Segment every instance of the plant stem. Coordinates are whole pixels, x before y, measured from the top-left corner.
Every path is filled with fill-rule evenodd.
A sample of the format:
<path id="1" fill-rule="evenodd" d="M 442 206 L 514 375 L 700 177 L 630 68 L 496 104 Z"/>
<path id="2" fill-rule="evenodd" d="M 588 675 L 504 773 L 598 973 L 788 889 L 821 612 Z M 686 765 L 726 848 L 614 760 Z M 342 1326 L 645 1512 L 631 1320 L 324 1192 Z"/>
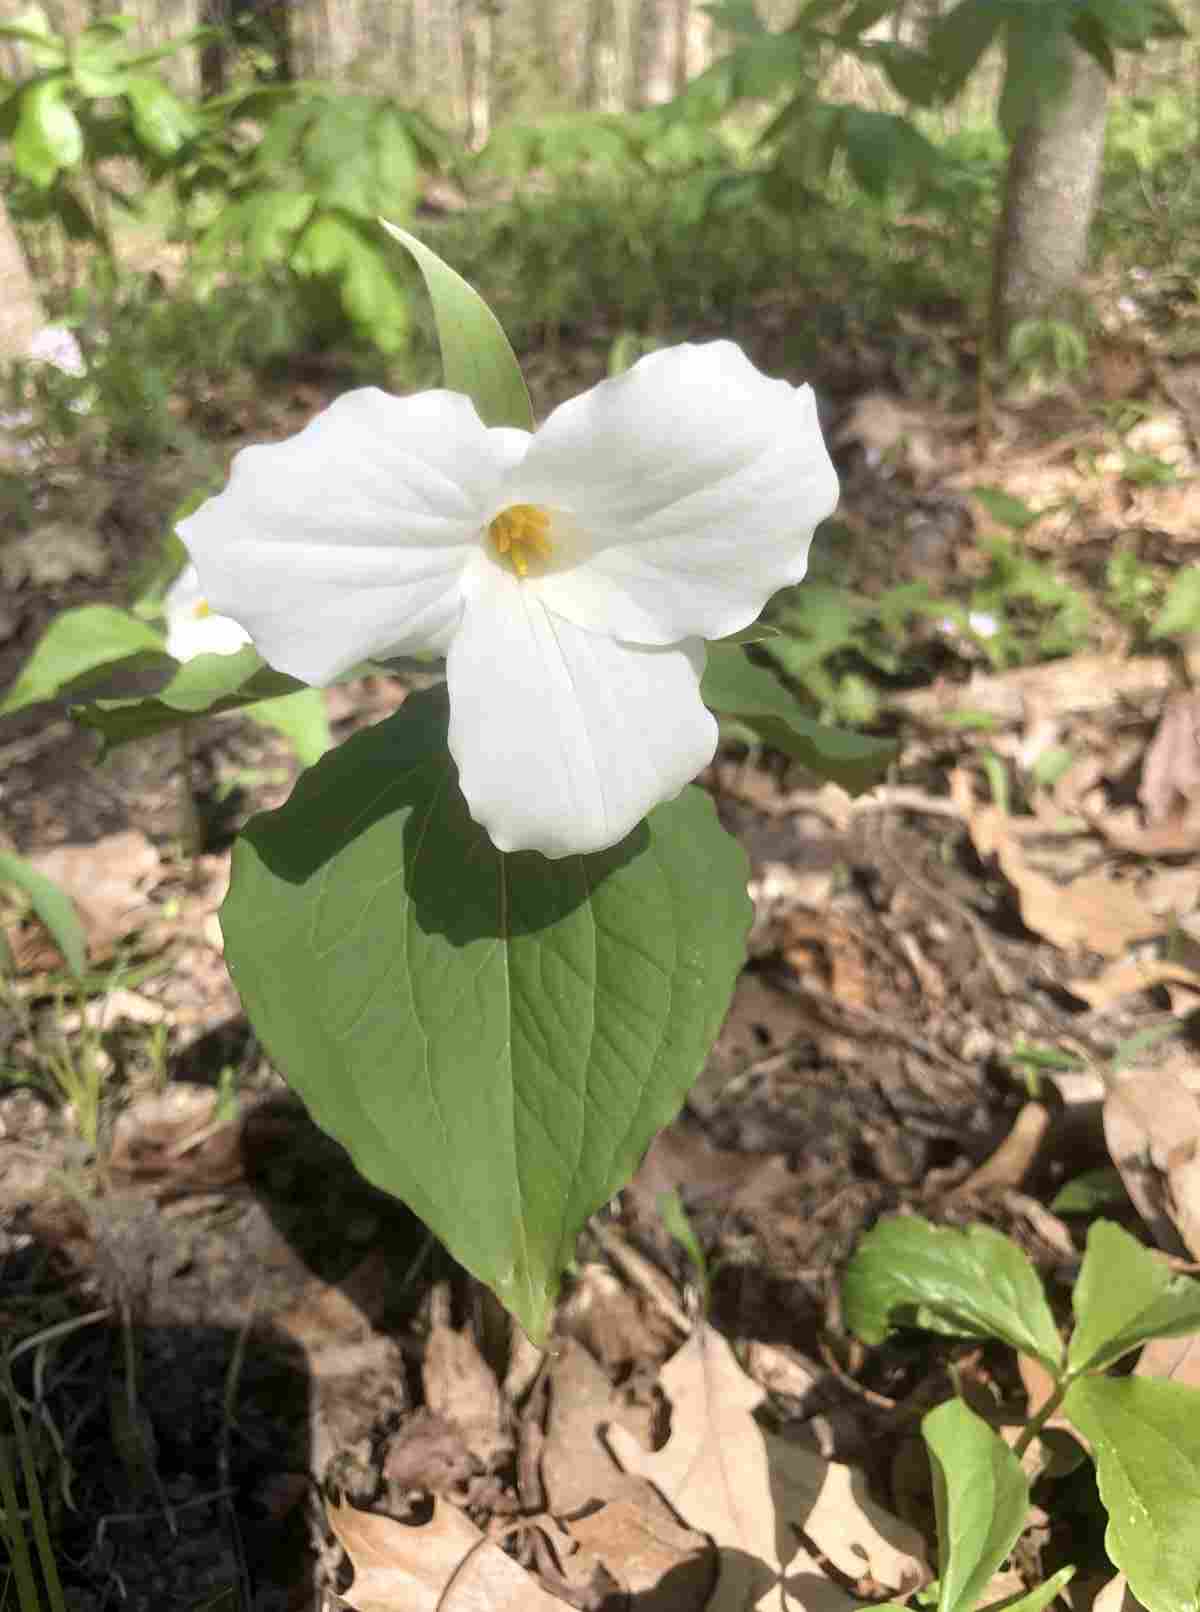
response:
<path id="1" fill-rule="evenodd" d="M 1048 1421 L 1052 1418 L 1061 1405 L 1070 1383 L 1064 1381 L 1059 1383 L 1054 1392 L 1026 1425 L 1013 1447 L 1013 1454 L 1020 1459 Z"/>

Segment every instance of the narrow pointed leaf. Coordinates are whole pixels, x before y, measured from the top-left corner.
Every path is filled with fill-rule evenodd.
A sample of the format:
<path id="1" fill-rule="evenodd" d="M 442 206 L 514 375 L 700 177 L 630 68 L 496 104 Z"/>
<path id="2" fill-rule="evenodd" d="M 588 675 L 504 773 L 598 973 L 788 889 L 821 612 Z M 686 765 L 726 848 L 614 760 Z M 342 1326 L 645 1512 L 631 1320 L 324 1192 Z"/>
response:
<path id="1" fill-rule="evenodd" d="M 166 704 L 161 698 L 107 701 L 72 707 L 72 715 L 76 721 L 100 735 L 104 742 L 103 754 L 122 744 L 180 727 L 200 715 L 212 716 L 254 707 L 262 702 L 305 690 L 307 686 L 284 674 L 264 666 L 236 691 L 218 699 L 203 709 L 192 710 Z"/>
<path id="2" fill-rule="evenodd" d="M 7 882 L 23 890 L 29 898 L 34 911 L 51 935 L 75 977 L 82 976 L 86 968 L 87 943 L 82 923 L 70 898 L 55 882 L 37 870 L 17 854 L 0 850 L 0 884 Z"/>
<path id="3" fill-rule="evenodd" d="M 994 1229 L 979 1224 L 963 1230 L 936 1225 L 915 1216 L 898 1216 L 881 1221 L 860 1243 L 846 1271 L 842 1291 L 843 1311 L 848 1327 L 867 1343 L 880 1343 L 890 1329 L 904 1324 L 947 1334 L 1000 1339 L 1043 1362 L 1056 1376 L 1061 1369 L 1062 1345 L 1037 1272 L 1018 1245 Z"/>
<path id="4" fill-rule="evenodd" d="M 930 1412 L 922 1421 L 922 1434 L 930 1454 L 939 1548 L 939 1583 L 938 1612 L 973 1612 L 990 1579 L 1009 1552 L 1025 1524 L 1029 1498 L 1027 1481 L 1016 1456 L 992 1428 L 957 1398 Z"/>
<path id="5" fill-rule="evenodd" d="M 46 630 L 0 706 L 0 714 L 7 714 L 38 702 L 55 698 L 87 674 L 151 652 L 163 652 L 163 635 L 123 611 L 107 606 L 95 605 L 64 612 Z"/>
<path id="6" fill-rule="evenodd" d="M 725 640 L 709 645 L 701 693 L 707 705 L 718 714 L 736 718 L 774 748 L 795 758 L 818 776 L 836 782 L 851 793 L 859 793 L 879 782 L 898 752 L 894 742 L 822 725 L 806 714 L 800 704 L 770 671 L 750 661 L 736 641 Z"/>
<path id="7" fill-rule="evenodd" d="M 1074 1576 L 1076 1568 L 1072 1565 L 1060 1569 L 1048 1579 L 1024 1595 L 992 1604 L 983 1612 L 1041 1612 L 1055 1600 L 1066 1585 Z"/>
<path id="8" fill-rule="evenodd" d="M 426 245 L 404 230 L 381 219 L 385 230 L 411 253 L 422 273 L 434 307 L 446 387 L 471 397 L 484 424 L 490 427 L 508 426 L 532 431 L 534 422 L 529 397 L 517 360 L 498 320 L 477 292 Z"/>
<path id="9" fill-rule="evenodd" d="M 1116 1223 L 1098 1220 L 1089 1229 L 1086 1252 L 1072 1296 L 1076 1324 L 1068 1348 L 1068 1367 L 1073 1373 L 1102 1370 L 1154 1337 L 1171 1337 L 1200 1333 L 1200 1281 L 1175 1272 Z M 1200 1399 L 1195 1412 L 1200 1418 Z"/>
<path id="10" fill-rule="evenodd" d="M 1112 1563 L 1127 1576 L 1134 1597 L 1150 1612 L 1196 1612 L 1200 1602 L 1200 1393 L 1184 1384 L 1141 1377 L 1109 1378 L 1088 1376 L 1071 1383 L 1061 1409 L 1091 1444 L 1096 1463 L 1100 1495 L 1109 1516 L 1105 1545 Z"/>
<path id="11" fill-rule="evenodd" d="M 465 1266 L 490 1285 L 535 1339 L 544 1338 L 562 1270 L 585 1219 L 629 1179 L 652 1135 L 676 1113 L 723 1017 L 741 959 L 749 917 L 744 854 L 718 827 L 710 800 L 694 789 L 659 809 L 622 844 L 598 855 L 550 861 L 534 853 L 501 855 L 468 815 L 446 747 L 447 698 L 441 689 L 410 695 L 399 714 L 352 738 L 304 774 L 286 806 L 252 821 L 235 850 L 231 892 L 221 913 L 227 961 L 255 1028 L 318 1122 L 343 1142 L 365 1177 L 408 1202 Z"/>

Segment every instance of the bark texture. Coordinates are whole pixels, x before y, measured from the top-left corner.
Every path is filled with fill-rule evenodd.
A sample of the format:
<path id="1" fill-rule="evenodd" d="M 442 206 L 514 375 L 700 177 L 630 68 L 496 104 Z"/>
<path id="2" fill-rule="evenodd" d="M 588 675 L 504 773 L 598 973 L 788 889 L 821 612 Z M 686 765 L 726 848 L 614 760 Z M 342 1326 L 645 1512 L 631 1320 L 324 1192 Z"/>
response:
<path id="1" fill-rule="evenodd" d="M 995 255 L 992 294 L 992 336 L 995 352 L 1005 354 L 1012 329 L 1023 320 L 1057 316 L 1067 309 L 1086 262 L 1089 230 L 1095 205 L 1103 155 L 1108 89 L 1107 75 L 1091 57 L 1072 43 L 1068 45 L 1067 70 L 1061 93 L 1037 112 L 1014 141 L 1007 170 L 1005 196 Z"/>

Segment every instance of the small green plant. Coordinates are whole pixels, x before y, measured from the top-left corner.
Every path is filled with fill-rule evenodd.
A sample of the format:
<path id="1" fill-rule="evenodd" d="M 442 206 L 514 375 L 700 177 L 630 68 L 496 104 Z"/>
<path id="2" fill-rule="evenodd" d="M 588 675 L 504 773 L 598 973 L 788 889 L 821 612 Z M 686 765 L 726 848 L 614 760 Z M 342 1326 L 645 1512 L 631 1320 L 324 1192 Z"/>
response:
<path id="1" fill-rule="evenodd" d="M 136 198 L 117 187 L 104 163 L 111 158 L 133 159 L 150 181 L 163 177 L 201 130 L 195 110 L 177 96 L 156 68 L 164 58 L 210 39 L 212 30 L 195 30 L 154 50 L 141 50 L 132 38 L 133 18 L 119 15 L 94 21 L 72 38 L 53 31 L 42 8 L 35 3 L 14 20 L 0 24 L 0 36 L 22 48 L 31 71 L 0 103 L 0 140 L 7 141 L 14 183 L 9 200 L 16 217 L 32 220 L 55 219 L 69 239 L 91 241 L 113 264 L 112 211 L 137 211 Z"/>
<path id="2" fill-rule="evenodd" d="M 1147 1612 L 1191 1612 L 1200 1578 L 1200 1391 L 1178 1382 L 1112 1373 L 1112 1368 L 1151 1339 L 1200 1333 L 1200 1282 L 1177 1273 L 1112 1221 L 1094 1222 L 1072 1296 L 1073 1329 L 1065 1345 L 1037 1271 L 1014 1241 L 986 1225 L 958 1230 L 908 1215 L 881 1221 L 861 1242 L 847 1269 L 841 1292 L 847 1328 L 867 1344 L 880 1344 L 893 1328 L 911 1326 L 950 1336 L 1000 1342 L 1038 1362 L 1051 1377 L 1052 1391 L 1023 1427 L 1012 1450 L 988 1422 L 958 1399 L 929 1412 L 921 1425 L 932 1467 L 939 1547 L 938 1612 L 972 1612 L 1028 1522 L 1030 1487 L 1021 1459 L 1053 1418 L 1063 1418 L 1080 1434 L 1095 1465 L 1101 1502 L 1109 1518 L 1103 1547 Z M 1012 1605 L 1030 1609 L 1048 1604 L 1074 1570 L 1068 1567 Z M 1093 1542 L 1076 1537 L 1071 1553 L 1083 1555 Z"/>
<path id="3" fill-rule="evenodd" d="M 1086 365 L 1088 358 L 1087 336 L 1075 325 L 1059 319 L 1037 319 L 1019 322 L 1011 333 L 1008 349 L 1009 360 L 1015 370 L 1033 383 L 1043 385 L 1078 374 Z"/>

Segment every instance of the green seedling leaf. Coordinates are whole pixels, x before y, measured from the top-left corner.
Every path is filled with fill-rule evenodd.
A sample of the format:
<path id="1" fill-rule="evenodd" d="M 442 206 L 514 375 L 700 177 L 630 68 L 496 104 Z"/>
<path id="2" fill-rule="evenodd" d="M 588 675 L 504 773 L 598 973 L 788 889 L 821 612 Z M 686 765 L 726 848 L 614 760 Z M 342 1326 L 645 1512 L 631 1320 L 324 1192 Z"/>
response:
<path id="1" fill-rule="evenodd" d="M 1096 1464 L 1100 1495 L 1109 1517 L 1105 1546 L 1112 1563 L 1127 1576 L 1134 1597 L 1150 1612 L 1196 1612 L 1200 1582 L 1200 1393 L 1185 1384 L 1140 1377 L 1111 1378 L 1088 1376 L 1071 1383 L 1061 1409 L 1090 1444 Z"/>
<path id="2" fill-rule="evenodd" d="M 476 291 L 427 246 L 403 229 L 381 219 L 384 229 L 413 256 L 424 278 L 433 304 L 446 388 L 469 395 L 486 427 L 509 426 L 531 431 L 534 426 L 532 407 L 517 360 L 498 320 Z"/>
<path id="3" fill-rule="evenodd" d="M 87 945 L 84 929 L 70 897 L 55 883 L 15 853 L 0 850 L 0 883 L 10 883 L 24 891 L 38 917 L 52 936 L 72 973 L 79 978 L 85 973 Z"/>
<path id="4" fill-rule="evenodd" d="M 305 767 L 315 764 L 333 745 L 323 693 L 319 689 L 306 688 L 291 694 L 246 706 L 246 713 L 253 721 L 284 735 L 298 758 Z"/>
<path id="5" fill-rule="evenodd" d="M 772 747 L 799 760 L 818 776 L 834 781 L 852 793 L 860 793 L 878 782 L 898 752 L 894 742 L 824 726 L 805 715 L 801 706 L 773 674 L 749 660 L 739 646 L 726 641 L 709 645 L 701 693 L 704 700 L 718 715 L 736 718 Z"/>
<path id="6" fill-rule="evenodd" d="M 695 1270 L 701 1294 L 704 1314 L 709 1312 L 711 1296 L 711 1284 L 708 1263 L 702 1246 L 677 1191 L 671 1190 L 657 1194 L 656 1204 L 661 1221 L 668 1234 L 682 1245 Z"/>
<path id="7" fill-rule="evenodd" d="M 84 146 L 82 130 L 74 111 L 67 103 L 68 81 L 64 75 L 56 75 L 34 84 L 21 95 L 17 123 L 11 144 L 12 161 L 18 173 L 38 188 L 47 190 L 60 170 L 76 166 L 82 158 Z"/>
<path id="8" fill-rule="evenodd" d="M 127 613 L 111 607 L 97 605 L 64 612 L 46 630 L 0 706 L 0 716 L 41 701 L 52 699 L 87 675 L 149 653 L 163 654 L 163 635 Z"/>
<path id="9" fill-rule="evenodd" d="M 1097 1209 L 1129 1202 L 1121 1175 L 1114 1167 L 1104 1167 L 1082 1173 L 1062 1187 L 1051 1202 L 1050 1207 L 1055 1214 L 1093 1214 Z"/>
<path id="10" fill-rule="evenodd" d="M 562 1271 L 585 1219 L 629 1179 L 652 1136 L 676 1114 L 724 1015 L 741 961 L 749 918 L 744 853 L 719 827 L 709 798 L 693 789 L 655 811 L 620 845 L 597 855 L 550 860 L 533 853 L 501 855 L 469 817 L 447 749 L 447 699 L 440 688 L 411 695 L 397 715 L 351 738 L 303 775 L 286 806 L 252 820 L 235 848 L 231 892 L 221 912 L 228 964 L 256 1030 L 321 1125 L 339 1138 L 367 1179 L 408 1202 L 462 1264 L 493 1288 L 534 1340 L 544 1340 Z"/>
<path id="11" fill-rule="evenodd" d="M 976 486 L 971 489 L 972 494 L 994 520 L 1016 532 L 1024 532 L 1042 517 L 1021 500 L 1002 489 L 988 486 Z"/>
<path id="12" fill-rule="evenodd" d="M 1150 629 L 1149 636 L 1154 639 L 1183 636 L 1200 630 L 1200 566 L 1191 566 L 1179 572 L 1173 579 L 1169 587 L 1160 612 Z"/>
<path id="13" fill-rule="evenodd" d="M 1057 1377 L 1062 1365 L 1062 1343 L 1036 1271 L 1024 1253 L 1009 1237 L 981 1224 L 964 1229 L 936 1226 L 916 1215 L 883 1219 L 861 1242 L 848 1267 L 842 1287 L 843 1313 L 850 1329 L 869 1344 L 878 1344 L 894 1326 L 913 1325 L 949 1335 L 1002 1339 L 1017 1350 L 1041 1360 Z"/>
<path id="14" fill-rule="evenodd" d="M 1112 1221 L 1097 1221 L 1089 1230 L 1085 1255 L 1072 1296 L 1075 1326 L 1068 1348 L 1068 1370 L 1073 1374 L 1101 1371 L 1151 1338 L 1181 1336 L 1200 1332 L 1200 1281 L 1174 1272 L 1132 1236 Z M 1194 1413 L 1200 1422 L 1200 1396 Z"/>
<path id="15" fill-rule="evenodd" d="M 972 1612 L 997 1568 L 1007 1556 L 1025 1524 L 1029 1501 L 1028 1484 L 1018 1459 L 1000 1437 L 960 1399 L 943 1404 L 922 1419 L 922 1433 L 930 1454 L 939 1552 L 938 1612 Z"/>
<path id="16" fill-rule="evenodd" d="M 1040 1612 L 1054 1601 L 1076 1572 L 1075 1566 L 1066 1566 L 1054 1574 L 1051 1578 L 1024 1595 L 992 1604 L 983 1612 Z"/>

